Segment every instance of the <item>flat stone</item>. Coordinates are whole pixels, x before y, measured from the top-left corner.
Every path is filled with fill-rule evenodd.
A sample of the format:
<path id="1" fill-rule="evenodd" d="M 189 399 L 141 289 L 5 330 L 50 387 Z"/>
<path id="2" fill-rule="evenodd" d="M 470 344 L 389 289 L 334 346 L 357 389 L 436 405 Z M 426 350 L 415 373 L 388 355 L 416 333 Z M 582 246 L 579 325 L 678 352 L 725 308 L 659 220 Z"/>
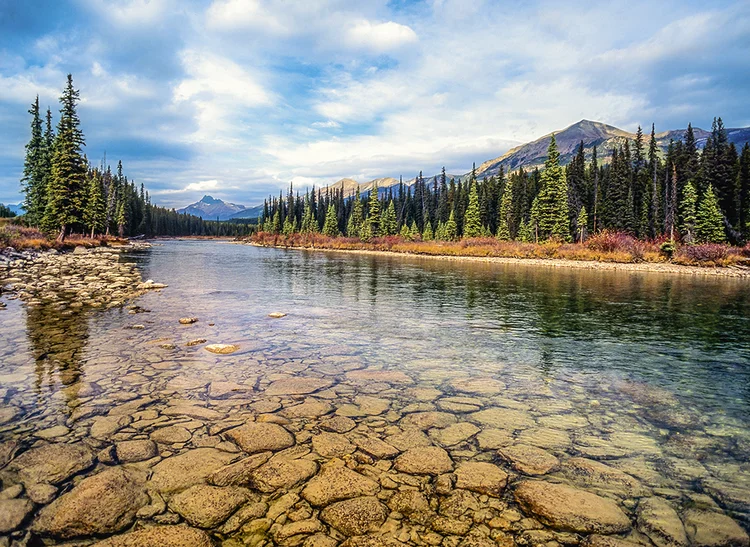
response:
<path id="1" fill-rule="evenodd" d="M 442 516 L 438 516 L 430 523 L 431 529 L 441 534 L 456 536 L 463 536 L 468 533 L 472 525 L 472 521 L 462 520 Z"/>
<path id="2" fill-rule="evenodd" d="M 264 502 L 258 502 L 254 503 L 250 503 L 240 508 L 219 528 L 219 532 L 226 535 L 231 534 L 238 530 L 242 525 L 249 521 L 263 517 L 268 512 L 268 505 Z"/>
<path id="3" fill-rule="evenodd" d="M 281 489 L 289 489 L 306 480 L 313 476 L 317 471 L 318 467 L 316 462 L 305 459 L 298 459 L 294 460 L 282 458 L 272 459 L 251 473 L 251 484 L 258 490 L 265 493 L 271 493 Z"/>
<path id="4" fill-rule="evenodd" d="M 498 452 L 501 458 L 510 463 L 515 470 L 526 475 L 543 475 L 556 468 L 559 463 L 559 459 L 545 450 L 530 445 L 520 444 L 513 445 L 501 448 Z"/>
<path id="5" fill-rule="evenodd" d="M 467 490 L 460 489 L 454 491 L 440 501 L 440 507 L 439 512 L 443 515 L 452 518 L 458 518 L 471 513 L 480 509 L 480 505 L 475 494 Z"/>
<path id="6" fill-rule="evenodd" d="M 293 395 L 306 395 L 329 387 L 333 385 L 333 381 L 319 378 L 312 378 L 297 377 L 279 380 L 270 384 L 265 390 L 266 396 Z"/>
<path id="7" fill-rule="evenodd" d="M 34 507 L 32 502 L 27 499 L 4 499 L 0 501 L 0 534 L 6 534 L 19 528 L 28 515 L 32 512 Z"/>
<path id="8" fill-rule="evenodd" d="M 517 485 L 514 494 L 516 500 L 524 511 L 533 515 L 541 522 L 557 530 L 587 533 L 600 533 L 609 534 L 627 532 L 631 526 L 628 518 L 614 501 L 586 491 L 559 484 L 540 481 L 526 480 Z"/>
<path id="9" fill-rule="evenodd" d="M 428 447 L 432 445 L 431 440 L 421 431 L 417 429 L 411 428 L 384 438 L 386 442 L 401 451 L 419 447 Z"/>
<path id="10" fill-rule="evenodd" d="M 413 427 L 422 430 L 426 430 L 432 428 L 443 428 L 456 423 L 457 419 L 453 414 L 442 412 L 432 411 L 434 412 L 417 412 L 409 414 L 402 419 L 399 424 L 403 429 Z"/>
<path id="11" fill-rule="evenodd" d="M 507 483 L 508 475 L 504 471 L 494 464 L 483 462 L 466 462 L 460 464 L 457 468 L 455 472 L 457 478 L 456 487 L 488 495 L 495 497 L 499 497 Z"/>
<path id="12" fill-rule="evenodd" d="M 233 344 L 210 344 L 205 346 L 204 345 L 204 349 L 212 353 L 221 355 L 234 353 L 240 349 L 240 346 Z"/>
<path id="13" fill-rule="evenodd" d="M 390 370 L 378 370 L 363 369 L 346 372 L 346 379 L 356 383 L 368 383 L 381 382 L 400 385 L 405 384 L 410 384 L 414 382 L 412 378 L 400 371 Z"/>
<path id="14" fill-rule="evenodd" d="M 43 483 L 36 484 L 26 484 L 26 494 L 28 498 L 36 504 L 45 505 L 53 501 L 57 494 L 58 488 L 49 484 Z"/>
<path id="15" fill-rule="evenodd" d="M 701 485 L 705 491 L 722 504 L 731 510 L 741 513 L 750 514 L 750 489 L 746 484 L 739 483 L 734 484 L 712 478 L 706 478 L 701 481 Z"/>
<path id="16" fill-rule="evenodd" d="M 116 454 L 119 461 L 124 462 L 137 462 L 150 459 L 158 455 L 157 445 L 151 440 L 143 439 L 145 440 L 134 440 L 124 441 L 116 443 Z"/>
<path id="17" fill-rule="evenodd" d="M 150 439 L 156 442 L 164 444 L 183 443 L 187 442 L 192 438 L 192 434 L 185 428 L 178 425 L 170 426 L 157 429 L 150 434 Z"/>
<path id="18" fill-rule="evenodd" d="M 484 426 L 501 429 L 516 430 L 534 427 L 535 423 L 532 417 L 523 411 L 497 407 L 493 407 L 473 413 L 468 415 L 468 419 Z"/>
<path id="19" fill-rule="evenodd" d="M 384 522 L 387 516 L 387 509 L 376 497 L 372 496 L 354 498 L 334 503 L 321 511 L 320 518 L 325 522 L 346 536 L 357 536 L 377 531 Z"/>
<path id="20" fill-rule="evenodd" d="M 185 325 L 189 325 L 198 322 L 198 318 L 196 317 L 183 317 L 179 319 L 179 323 Z"/>
<path id="21" fill-rule="evenodd" d="M 283 312 L 272 312 L 268 314 L 269 319 L 270 318 L 282 318 L 287 316 L 287 314 Z"/>
<path id="22" fill-rule="evenodd" d="M 437 447 L 420 447 L 409 449 L 395 460 L 395 467 L 398 471 L 410 474 L 422 474 L 437 475 L 449 472 L 453 470 L 453 463 L 449 455 L 444 449 Z"/>
<path id="23" fill-rule="evenodd" d="M 209 476 L 232 461 L 235 455 L 211 448 L 197 448 L 178 455 L 166 458 L 154 466 L 151 482 L 154 488 L 160 492 L 168 493 L 180 491 L 197 484 L 205 483 Z"/>
<path id="24" fill-rule="evenodd" d="M 352 440 L 357 447 L 363 452 L 377 459 L 389 459 L 397 456 L 400 452 L 397 448 L 375 437 L 358 436 L 354 436 Z"/>
<path id="25" fill-rule="evenodd" d="M 294 438 L 290 432 L 278 424 L 270 423 L 251 422 L 228 431 L 224 434 L 245 452 L 249 454 L 268 451 L 276 451 L 284 449 L 294 445 Z"/>
<path id="26" fill-rule="evenodd" d="M 688 539 L 683 524 L 674 508 L 662 498 L 653 497 L 640 500 L 637 510 L 637 529 L 649 537 L 656 547 L 682 547 L 688 545 Z"/>
<path id="27" fill-rule="evenodd" d="M 9 469 L 17 472 L 19 479 L 25 483 L 43 483 L 58 484 L 63 482 L 72 476 L 92 466 L 94 462 L 94 456 L 88 448 L 81 444 L 72 444 L 54 443 L 33 448 L 19 455 L 9 464 Z"/>
<path id="28" fill-rule="evenodd" d="M 302 493 L 302 497 L 314 506 L 326 506 L 333 502 L 356 497 L 374 495 L 379 489 L 378 484 L 373 480 L 346 467 L 329 465 L 323 467 L 320 473 L 308 482 Z"/>
<path id="29" fill-rule="evenodd" d="M 282 543 L 295 536 L 308 535 L 323 531 L 326 529 L 321 522 L 317 519 L 312 518 L 286 524 L 277 530 L 274 534 L 274 539 L 278 542 Z"/>
<path id="30" fill-rule="evenodd" d="M 301 404 L 285 408 L 279 413 L 284 417 L 292 419 L 299 418 L 319 417 L 330 413 L 332 410 L 332 405 L 326 401 L 311 399 L 309 399 Z"/>
<path id="31" fill-rule="evenodd" d="M 522 431 L 517 438 L 517 442 L 534 446 L 546 449 L 568 449 L 572 443 L 570 436 L 566 431 L 547 428 L 535 428 Z"/>
<path id="32" fill-rule="evenodd" d="M 336 433 L 322 432 L 312 437 L 312 441 L 313 449 L 320 455 L 326 458 L 342 457 L 355 452 L 355 446 L 343 435 Z"/>
<path id="33" fill-rule="evenodd" d="M 621 471 L 600 462 L 584 458 L 569 458 L 561 464 L 560 469 L 564 475 L 577 484 L 589 487 L 595 487 L 631 496 L 643 493 L 644 489 L 641 483 L 633 477 Z"/>
<path id="34" fill-rule="evenodd" d="M 203 338 L 199 338 L 197 339 L 193 339 L 187 342 L 186 345 L 187 347 L 191 347 L 203 344 L 207 342 L 207 339 Z"/>
<path id="35" fill-rule="evenodd" d="M 481 431 L 476 425 L 466 422 L 460 422 L 441 429 L 434 429 L 430 430 L 429 435 L 437 444 L 444 446 L 453 446 L 466 441 Z"/>
<path id="36" fill-rule="evenodd" d="M 501 381 L 489 378 L 471 378 L 467 379 L 458 379 L 451 381 L 449 385 L 455 390 L 464 393 L 487 396 L 496 395 L 506 390 L 506 385 Z"/>
<path id="37" fill-rule="evenodd" d="M 70 491 L 42 509 L 32 525 L 32 530 L 38 533 L 64 539 L 104 534 L 111 534 L 122 530 L 131 525 L 138 510 L 150 501 L 145 488 L 146 474 L 138 470 L 115 467 L 84 479 Z"/>
<path id="38" fill-rule="evenodd" d="M 684 526 L 691 544 L 700 547 L 722 547 L 726 546 L 747 547 L 750 543 L 747 533 L 731 518 L 723 514 L 695 509 L 689 509 L 683 515 Z"/>
<path id="39" fill-rule="evenodd" d="M 94 547 L 208 547 L 213 547 L 214 543 L 208 534 L 202 530 L 182 525 L 174 526 L 156 526 L 109 538 L 94 544 Z"/>
<path id="40" fill-rule="evenodd" d="M 402 514 L 414 522 L 422 524 L 426 524 L 434 514 L 426 497 L 420 492 L 416 490 L 406 490 L 398 492 L 392 496 L 388 502 L 388 506 L 391 510 Z"/>
<path id="41" fill-rule="evenodd" d="M 356 422 L 348 417 L 336 415 L 321 422 L 319 427 L 323 430 L 338 433 L 345 433 L 355 428 L 356 426 Z"/>
<path id="42" fill-rule="evenodd" d="M 162 414 L 168 416 L 185 416 L 202 420 L 213 421 L 223 419 L 225 415 L 215 410 L 201 406 L 189 404 L 178 404 L 176 405 L 167 407 L 161 411 Z"/>
<path id="43" fill-rule="evenodd" d="M 45 429 L 36 432 L 35 435 L 43 439 L 52 439 L 64 436 L 68 434 L 70 430 L 66 426 L 58 425 Z"/>
<path id="44" fill-rule="evenodd" d="M 476 435 L 477 442 L 481 450 L 495 450 L 511 444 L 514 442 L 513 431 L 501 429 L 484 428 Z"/>
<path id="45" fill-rule="evenodd" d="M 178 513 L 191 525 L 206 529 L 215 527 L 222 523 L 241 505 L 248 500 L 248 491 L 235 487 L 220 487 L 204 485 L 196 485 L 176 495 L 169 502 L 169 508 Z"/>
<path id="46" fill-rule="evenodd" d="M 252 472 L 269 460 L 272 454 L 271 451 L 257 454 L 248 457 L 217 470 L 208 477 L 208 482 L 216 486 L 237 486 L 246 485 L 250 483 Z"/>
<path id="47" fill-rule="evenodd" d="M 234 396 L 246 394 L 249 391 L 253 391 L 252 387 L 248 387 L 235 382 L 225 381 L 217 381 L 211 383 L 209 387 L 209 398 L 214 399 L 226 399 Z"/>

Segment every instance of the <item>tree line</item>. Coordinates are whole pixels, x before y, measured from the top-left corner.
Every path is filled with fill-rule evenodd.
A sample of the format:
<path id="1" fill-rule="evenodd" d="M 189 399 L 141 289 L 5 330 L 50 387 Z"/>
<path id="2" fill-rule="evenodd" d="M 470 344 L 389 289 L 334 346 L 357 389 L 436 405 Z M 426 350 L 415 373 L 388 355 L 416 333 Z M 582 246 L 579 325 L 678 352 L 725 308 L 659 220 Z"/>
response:
<path id="1" fill-rule="evenodd" d="M 60 99 L 60 117 L 54 130 L 51 109 L 47 109 L 44 121 L 41 116 L 38 96 L 31 106 L 31 137 L 27 145 L 21 186 L 24 194 L 25 222 L 54 235 L 61 243 L 69 233 L 85 233 L 91 236 L 116 234 L 121 237 L 140 235 L 150 236 L 174 236 L 195 235 L 228 236 L 248 235 L 251 227 L 237 223 L 223 223 L 203 220 L 197 216 L 178 213 L 174 210 L 153 205 L 143 184 L 137 185 L 124 174 L 121 160 L 114 173 L 104 158 L 99 166 L 92 165 L 84 153 L 85 140 L 77 110 L 80 95 L 73 85 L 72 75 L 68 74 L 66 87 Z"/>
<path id="2" fill-rule="evenodd" d="M 640 126 L 634 139 L 621 139 L 606 157 L 600 157 L 596 145 L 588 154 L 582 140 L 571 162 L 563 168 L 554 134 L 551 139 L 543 169 L 520 169 L 506 175 L 501 167 L 497 175 L 478 179 L 475 167 L 468 177 L 448 180 L 445 171 L 429 180 L 420 173 L 412 185 L 400 183 L 384 192 L 375 187 L 366 195 L 345 196 L 342 189 L 308 190 L 302 196 L 290 187 L 288 193 L 266 199 L 260 224 L 264 232 L 284 234 L 318 232 L 331 237 L 342 235 L 368 240 L 373 237 L 400 235 L 407 238 L 454 240 L 461 238 L 487 237 L 528 242 L 549 240 L 582 241 L 590 234 L 606 230 L 625 232 L 642 239 L 680 240 L 686 243 L 723 243 L 744 244 L 750 237 L 750 147 L 746 142 L 740 154 L 729 140 L 721 118 L 715 118 L 710 135 L 701 153 L 690 124 L 682 139 L 671 141 L 664 155 L 658 148 L 654 125 L 647 145 Z"/>

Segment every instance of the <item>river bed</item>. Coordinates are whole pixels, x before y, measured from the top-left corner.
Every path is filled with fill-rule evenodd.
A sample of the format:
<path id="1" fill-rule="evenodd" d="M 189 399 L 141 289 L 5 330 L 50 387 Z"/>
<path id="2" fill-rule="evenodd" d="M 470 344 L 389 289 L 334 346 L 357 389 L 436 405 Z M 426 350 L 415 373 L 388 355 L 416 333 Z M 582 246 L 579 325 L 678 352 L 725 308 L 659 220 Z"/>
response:
<path id="1" fill-rule="evenodd" d="M 513 264 L 486 264 L 258 248 L 213 241 L 171 241 L 120 258 L 137 265 L 143 276 L 169 285 L 119 308 L 69 310 L 5 299 L 0 315 L 0 509 L 0 542 L 24 544 L 177 545 L 281 545 L 314 547 L 396 545 L 490 546 L 587 544 L 608 545 L 747 545 L 750 507 L 750 281 L 626 272 L 550 269 Z M 234 353 L 216 355 L 205 348 L 210 344 L 236 344 Z"/>

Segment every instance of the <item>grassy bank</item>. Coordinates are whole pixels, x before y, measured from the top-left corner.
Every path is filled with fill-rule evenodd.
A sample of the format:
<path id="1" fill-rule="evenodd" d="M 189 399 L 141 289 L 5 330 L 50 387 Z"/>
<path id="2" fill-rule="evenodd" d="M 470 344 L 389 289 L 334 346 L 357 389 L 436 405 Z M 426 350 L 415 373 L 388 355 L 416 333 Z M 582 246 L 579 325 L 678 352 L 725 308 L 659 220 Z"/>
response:
<path id="1" fill-rule="evenodd" d="M 19 251 L 28 250 L 43 250 L 54 249 L 61 250 L 72 249 L 77 246 L 92 247 L 127 244 L 127 240 L 111 236 L 97 236 L 92 238 L 79 234 L 72 234 L 62 243 L 58 243 L 54 238 L 48 236 L 37 229 L 26 227 L 8 222 L 11 219 L 0 219 L 0 250 L 7 247 L 11 247 Z"/>
<path id="2" fill-rule="evenodd" d="M 354 238 L 339 237 L 332 238 L 317 234 L 295 234 L 288 236 L 259 232 L 246 240 L 251 243 L 264 246 L 360 251 L 380 251 L 418 255 L 459 257 L 586 261 L 631 264 L 669 264 L 704 267 L 750 267 L 750 246 L 740 248 L 723 245 L 708 244 L 702 245 L 678 245 L 671 257 L 663 252 L 659 241 L 649 242 L 637 240 L 626 234 L 605 232 L 591 237 L 584 243 L 564 243 L 551 241 L 542 243 L 526 243 L 511 241 L 501 241 L 494 238 L 475 238 L 456 241 L 433 241 L 407 240 L 397 236 L 375 238 L 367 242 Z"/>

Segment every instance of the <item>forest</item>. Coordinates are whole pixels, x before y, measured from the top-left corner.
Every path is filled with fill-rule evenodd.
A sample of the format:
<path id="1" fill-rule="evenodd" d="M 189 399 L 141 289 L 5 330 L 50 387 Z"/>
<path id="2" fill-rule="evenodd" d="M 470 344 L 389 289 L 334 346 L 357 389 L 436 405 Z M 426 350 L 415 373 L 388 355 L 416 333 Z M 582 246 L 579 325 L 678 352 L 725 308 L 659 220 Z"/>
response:
<path id="1" fill-rule="evenodd" d="M 337 190 L 313 190 L 301 195 L 290 187 L 286 196 L 270 197 L 265 201 L 261 227 L 266 234 L 321 233 L 327 237 L 345 236 L 366 241 L 376 237 L 399 235 L 407 239 L 454 241 L 464 238 L 495 237 L 501 240 L 537 243 L 550 240 L 583 242 L 590 236 L 604 231 L 623 233 L 642 240 L 693 243 L 728 243 L 744 246 L 750 236 L 750 147 L 746 143 L 740 152 L 729 142 L 721 118 L 714 118 L 711 135 L 701 153 L 690 124 L 681 140 L 672 140 L 665 155 L 657 147 L 654 125 L 647 143 L 640 126 L 634 140 L 626 140 L 606 157 L 598 157 L 596 146 L 587 159 L 582 141 L 574 158 L 567 166 L 561 166 L 554 134 L 551 139 L 544 168 L 524 169 L 479 180 L 475 168 L 468 177 L 447 180 L 445 172 L 428 180 L 420 172 L 413 185 L 398 184 L 384 192 L 376 187 L 367 196 L 355 195 L 352 199 Z"/>
<path id="2" fill-rule="evenodd" d="M 234 236 L 247 235 L 251 227 L 237 223 L 204 221 L 200 217 L 178 213 L 174 210 L 153 205 L 148 192 L 142 183 L 138 185 L 123 174 L 122 161 L 118 162 L 114 173 L 104 158 L 98 166 L 92 164 L 83 152 L 85 140 L 77 110 L 80 95 L 73 85 L 72 75 L 68 75 L 66 87 L 60 99 L 60 118 L 54 130 L 51 109 L 47 109 L 44 122 L 41 115 L 38 96 L 31 106 L 31 137 L 26 148 L 22 185 L 25 213 L 21 218 L 26 225 L 56 236 L 57 242 L 62 242 L 70 233 L 85 234 L 93 238 L 98 235 L 137 236 Z"/>

